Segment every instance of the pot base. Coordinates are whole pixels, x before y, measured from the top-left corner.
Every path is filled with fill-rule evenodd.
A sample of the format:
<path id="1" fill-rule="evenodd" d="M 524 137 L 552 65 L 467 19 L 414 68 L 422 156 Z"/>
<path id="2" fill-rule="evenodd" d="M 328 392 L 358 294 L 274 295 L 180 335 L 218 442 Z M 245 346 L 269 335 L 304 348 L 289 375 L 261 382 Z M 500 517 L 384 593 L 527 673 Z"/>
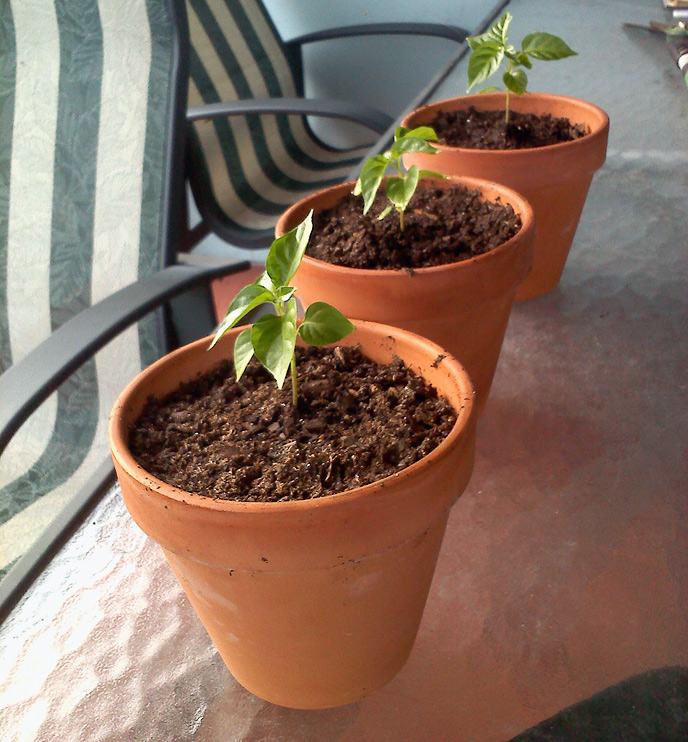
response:
<path id="1" fill-rule="evenodd" d="M 594 173 L 590 172 L 567 182 L 548 187 L 532 188 L 523 187 L 520 192 L 530 203 L 536 216 L 535 225 L 535 245 L 532 272 L 517 289 L 515 300 L 520 301 L 537 298 L 551 291 L 558 285 L 565 267 Z M 566 204 L 565 215 L 561 204 Z"/>
<path id="2" fill-rule="evenodd" d="M 448 517 L 448 511 L 424 533 L 381 554 L 317 570 L 287 573 L 266 571 L 242 571 L 212 567 L 163 550 L 168 561 L 233 677 L 245 688 L 263 700 L 293 709 L 320 709 L 336 707 L 357 701 L 389 682 L 403 667 L 412 649 L 427 598 Z M 324 604 L 330 608 L 326 613 L 321 610 Z"/>

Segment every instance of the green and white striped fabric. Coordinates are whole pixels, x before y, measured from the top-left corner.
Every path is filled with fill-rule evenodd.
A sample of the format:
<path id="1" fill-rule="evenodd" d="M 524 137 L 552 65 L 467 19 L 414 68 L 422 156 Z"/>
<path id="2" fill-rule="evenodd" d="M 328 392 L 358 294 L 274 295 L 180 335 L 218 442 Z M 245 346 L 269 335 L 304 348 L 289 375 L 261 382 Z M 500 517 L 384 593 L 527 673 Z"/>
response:
<path id="1" fill-rule="evenodd" d="M 166 0 L 4 0 L 0 21 L 0 359 L 2 371 L 20 359 L 76 313 L 161 267 L 163 232 L 161 203 L 169 156 L 167 138 L 173 39 L 171 13 Z M 0 574 L 32 544 L 108 454 L 105 425 L 116 395 L 138 370 L 161 354 L 156 318 L 152 318 L 115 339 L 59 388 L 20 429 L 0 459 Z"/>
<path id="2" fill-rule="evenodd" d="M 195 162 L 190 177 L 199 211 L 213 214 L 213 227 L 225 238 L 241 246 L 272 230 L 282 210 L 308 193 L 344 179 L 365 153 L 366 148 L 338 151 L 323 145 L 315 138 L 303 116 L 252 115 L 221 118 L 194 124 L 190 140 Z M 294 70 L 299 68 L 299 61 L 290 57 L 262 4 L 256 0 L 187 0 L 191 42 L 189 104 L 193 106 L 240 99 L 294 97 L 302 93 Z"/>

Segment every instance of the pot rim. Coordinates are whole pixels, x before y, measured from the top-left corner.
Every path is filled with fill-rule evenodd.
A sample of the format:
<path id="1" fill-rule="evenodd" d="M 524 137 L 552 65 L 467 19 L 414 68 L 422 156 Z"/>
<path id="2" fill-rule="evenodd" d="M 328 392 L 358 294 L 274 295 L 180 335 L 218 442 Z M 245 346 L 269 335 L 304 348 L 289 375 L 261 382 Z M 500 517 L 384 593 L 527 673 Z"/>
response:
<path id="1" fill-rule="evenodd" d="M 536 147 L 511 150 L 460 147 L 433 142 L 433 146 L 442 151 L 468 153 L 477 157 L 498 155 L 510 158 L 543 152 L 554 152 L 573 147 L 579 146 L 602 134 L 609 126 L 609 118 L 607 113 L 597 105 L 576 97 L 550 93 L 536 92 L 528 92 L 520 96 L 514 96 L 515 100 L 532 99 L 566 103 L 590 114 L 595 120 L 595 126 L 591 126 L 591 131 L 579 139 Z M 461 110 L 454 104 L 458 101 L 466 101 L 467 107 L 472 100 L 490 101 L 505 100 L 505 92 L 495 92 L 485 94 L 469 94 L 447 98 L 424 105 L 408 113 L 402 120 L 401 125 L 407 127 L 422 125 L 429 125 L 429 122 L 410 122 L 414 117 L 427 111 L 441 111 L 442 107 L 451 104 L 451 110 Z"/>
<path id="2" fill-rule="evenodd" d="M 419 187 L 445 187 L 450 184 L 466 185 L 467 187 L 480 189 L 484 196 L 484 187 L 498 191 L 500 196 L 515 209 L 522 219 L 522 226 L 514 236 L 489 251 L 465 260 L 434 266 L 414 268 L 410 272 L 403 268 L 356 268 L 334 264 L 305 254 L 301 263 L 317 266 L 319 270 L 334 273 L 347 273 L 355 275 L 396 276 L 406 275 L 412 280 L 415 275 L 430 276 L 450 270 L 467 270 L 469 266 L 478 265 L 487 260 L 493 260 L 498 256 L 513 249 L 514 245 L 522 240 L 529 230 L 534 229 L 534 215 L 532 207 L 525 197 L 513 189 L 500 183 L 481 178 L 459 175 L 449 175 L 445 178 L 425 178 L 419 182 Z M 298 202 L 285 211 L 278 224 L 287 219 L 297 207 L 320 194 L 352 188 L 356 181 L 347 181 L 320 190 Z"/>
<path id="3" fill-rule="evenodd" d="M 128 400 L 147 380 L 182 354 L 195 352 L 202 347 L 206 348 L 213 336 L 199 339 L 167 354 L 138 374 L 119 395 L 110 414 L 108 425 L 108 438 L 112 456 L 128 475 L 144 484 L 152 493 L 207 511 L 215 511 L 245 515 L 264 513 L 275 515 L 285 513 L 296 514 L 308 510 L 334 507 L 366 497 L 395 483 L 418 477 L 428 467 L 446 458 L 457 445 L 474 418 L 475 412 L 475 399 L 474 388 L 467 371 L 457 359 L 435 343 L 421 336 L 399 328 L 363 320 L 351 319 L 356 329 L 380 338 L 397 336 L 425 346 L 429 359 L 443 356 L 436 367 L 445 369 L 447 377 L 453 379 L 453 384 L 460 389 L 461 405 L 455 409 L 457 418 L 450 432 L 438 446 L 420 460 L 398 472 L 360 487 L 312 499 L 280 502 L 246 502 L 230 500 L 220 500 L 189 492 L 164 482 L 148 472 L 136 462 L 128 447 L 123 412 L 128 406 Z M 216 346 L 230 339 L 246 326 L 240 326 L 231 330 Z"/>

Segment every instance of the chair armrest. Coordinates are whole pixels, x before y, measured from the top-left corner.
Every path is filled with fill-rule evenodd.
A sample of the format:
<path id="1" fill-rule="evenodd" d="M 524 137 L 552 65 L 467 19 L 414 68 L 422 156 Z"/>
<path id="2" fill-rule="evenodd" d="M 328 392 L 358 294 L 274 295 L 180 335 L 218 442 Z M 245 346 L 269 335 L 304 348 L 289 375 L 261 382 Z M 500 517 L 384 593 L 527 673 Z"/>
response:
<path id="1" fill-rule="evenodd" d="M 99 349 L 125 329 L 153 309 L 190 288 L 222 276 L 248 269 L 248 261 L 228 262 L 209 265 L 177 265 L 166 268 L 120 290 L 98 303 L 86 309 L 67 322 L 27 355 L 4 372 L 0 378 L 0 452 L 2 452 L 15 432 L 36 408 L 71 374 Z"/>
<path id="2" fill-rule="evenodd" d="M 347 120 L 365 126 L 379 135 L 385 133 L 395 120 L 385 113 L 367 105 L 348 101 L 326 100 L 313 100 L 297 98 L 275 98 L 273 99 L 251 99 L 214 103 L 188 108 L 187 118 L 189 122 L 220 117 L 253 114 L 290 114 L 319 116 Z"/>
<path id="3" fill-rule="evenodd" d="M 418 35 L 443 38 L 460 43 L 464 42 L 469 32 L 462 28 L 443 24 L 395 22 L 393 23 L 381 23 L 345 26 L 340 28 L 326 29 L 302 35 L 288 40 L 285 44 L 300 46 L 307 43 L 358 36 L 373 35 Z"/>

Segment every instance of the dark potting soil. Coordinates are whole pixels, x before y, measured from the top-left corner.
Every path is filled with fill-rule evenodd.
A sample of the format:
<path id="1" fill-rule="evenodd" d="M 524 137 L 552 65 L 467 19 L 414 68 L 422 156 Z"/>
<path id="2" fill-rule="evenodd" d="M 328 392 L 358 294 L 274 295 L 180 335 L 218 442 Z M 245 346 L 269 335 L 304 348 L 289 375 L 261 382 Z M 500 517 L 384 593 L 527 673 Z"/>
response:
<path id="1" fill-rule="evenodd" d="M 362 355 L 357 348 L 297 348 L 297 372 L 300 396 L 297 414 L 293 411 L 289 378 L 281 391 L 254 358 L 238 383 L 229 361 L 186 385 L 162 401 L 150 399 L 128 437 L 133 456 L 145 470 L 167 483 L 190 492 L 220 499 L 263 502 L 316 498 L 368 484 L 407 467 L 432 451 L 447 435 L 456 421 L 455 410 L 434 389 L 397 359 L 387 366 L 379 365 Z"/>
<path id="2" fill-rule="evenodd" d="M 434 129 L 441 144 L 472 149 L 508 150 L 534 148 L 575 140 L 585 136 L 587 132 L 584 124 L 571 123 L 568 118 L 558 118 L 547 114 L 541 115 L 511 111 L 508 126 L 505 121 L 505 110 L 478 111 L 472 106 L 467 109 L 450 112 L 440 112 L 435 120 L 430 124 Z"/>
<path id="3" fill-rule="evenodd" d="M 419 187 L 410 202 L 405 214 L 405 228 L 400 230 L 399 216 L 394 210 L 381 221 L 377 218 L 388 203 L 382 186 L 368 214 L 362 215 L 363 197 L 348 194 L 334 207 L 315 214 L 313 231 L 307 250 L 309 256 L 340 266 L 367 269 L 412 269 L 459 262 L 489 251 L 513 237 L 522 226 L 521 220 L 510 205 L 483 199 L 479 191 L 460 186 L 451 186 L 447 188 Z"/>

